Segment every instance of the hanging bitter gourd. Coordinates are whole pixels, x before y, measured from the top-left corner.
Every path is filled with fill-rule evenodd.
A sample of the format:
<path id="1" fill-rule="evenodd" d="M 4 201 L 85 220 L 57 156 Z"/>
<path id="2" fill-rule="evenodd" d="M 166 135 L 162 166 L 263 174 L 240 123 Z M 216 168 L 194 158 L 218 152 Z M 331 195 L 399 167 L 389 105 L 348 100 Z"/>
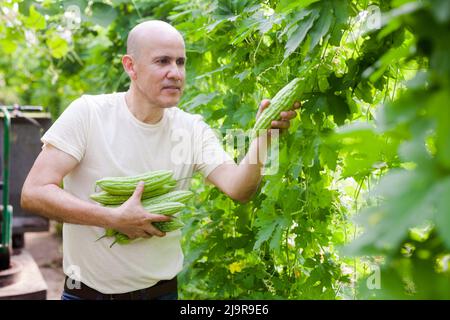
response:
<path id="1" fill-rule="evenodd" d="M 286 111 L 291 109 L 294 103 L 299 97 L 302 93 L 304 89 L 305 85 L 304 79 L 300 78 L 295 78 L 285 86 L 275 95 L 271 101 L 270 105 L 261 113 L 255 124 L 253 128 L 253 135 L 257 137 L 260 133 L 260 130 L 267 129 L 271 128 L 271 121 L 279 119 L 281 112 Z"/>

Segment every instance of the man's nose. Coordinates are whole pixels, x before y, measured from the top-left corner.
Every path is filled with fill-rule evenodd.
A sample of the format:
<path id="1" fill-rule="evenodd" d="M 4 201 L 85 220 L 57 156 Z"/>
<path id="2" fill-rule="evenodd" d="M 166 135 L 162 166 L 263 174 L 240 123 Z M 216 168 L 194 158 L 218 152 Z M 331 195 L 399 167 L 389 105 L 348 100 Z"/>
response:
<path id="1" fill-rule="evenodd" d="M 176 61 L 175 63 L 172 63 L 170 69 L 168 76 L 170 78 L 172 78 L 176 80 L 182 80 L 183 77 L 182 66 L 177 65 Z"/>

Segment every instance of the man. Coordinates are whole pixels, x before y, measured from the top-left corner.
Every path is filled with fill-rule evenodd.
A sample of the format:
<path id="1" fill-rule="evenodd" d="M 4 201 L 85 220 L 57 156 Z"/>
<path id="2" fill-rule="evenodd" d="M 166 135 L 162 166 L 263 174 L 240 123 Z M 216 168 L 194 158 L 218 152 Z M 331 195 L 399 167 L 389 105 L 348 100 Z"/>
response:
<path id="1" fill-rule="evenodd" d="M 139 184 L 130 199 L 118 208 L 110 208 L 99 206 L 88 198 L 93 193 L 96 180 L 108 176 L 128 176 L 161 169 L 173 170 L 175 179 L 190 177 L 194 171 L 199 171 L 212 183 L 233 199 L 243 202 L 248 201 L 257 188 L 261 178 L 262 160 L 254 164 L 247 160 L 256 156 L 260 139 L 254 140 L 246 157 L 238 166 L 225 152 L 216 137 L 200 116 L 188 114 L 175 107 L 179 101 L 184 87 L 186 58 L 183 38 L 175 28 L 162 21 L 147 21 L 136 26 L 129 34 L 127 42 L 127 53 L 122 60 L 123 66 L 130 78 L 131 82 L 128 92 L 93 96 L 85 95 L 73 102 L 46 133 L 42 139 L 44 145 L 23 186 L 21 203 L 24 209 L 38 213 L 51 219 L 63 221 L 63 266 L 65 274 L 82 283 L 73 283 L 67 278 L 63 299 L 143 299 L 167 297 L 176 298 L 176 286 L 173 280 L 182 268 L 183 256 L 180 245 L 181 232 L 177 231 L 165 234 L 153 226 L 152 222 L 170 220 L 165 216 L 145 212 L 140 202 L 144 184 Z M 191 161 L 180 163 L 173 161 L 174 142 L 171 137 L 175 129 L 190 133 L 192 143 L 190 157 Z M 106 240 L 95 241 L 103 234 L 105 228 L 115 229 L 136 240 L 125 246 L 117 245 L 111 248 Z M 272 128 L 288 128 L 290 119 L 295 116 L 295 110 L 280 114 L 281 120 L 272 122 Z M 179 189 L 186 189 L 190 181 L 181 179 Z M 261 104 L 260 111 L 270 103 L 266 100 Z M 64 179 L 64 190 L 59 186 Z"/>

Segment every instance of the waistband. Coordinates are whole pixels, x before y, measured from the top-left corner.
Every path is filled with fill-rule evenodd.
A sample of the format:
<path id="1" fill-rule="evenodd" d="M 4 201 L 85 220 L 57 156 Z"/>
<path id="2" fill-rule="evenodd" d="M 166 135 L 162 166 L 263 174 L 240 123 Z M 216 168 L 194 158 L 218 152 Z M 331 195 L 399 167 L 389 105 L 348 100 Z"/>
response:
<path id="1" fill-rule="evenodd" d="M 170 280 L 162 280 L 153 286 L 146 288 L 130 292 L 118 294 L 104 294 L 80 282 L 73 289 L 67 285 L 69 281 L 73 283 L 76 281 L 66 276 L 64 284 L 64 291 L 70 294 L 86 300 L 152 300 L 163 295 L 177 291 L 177 279 L 176 277 Z"/>

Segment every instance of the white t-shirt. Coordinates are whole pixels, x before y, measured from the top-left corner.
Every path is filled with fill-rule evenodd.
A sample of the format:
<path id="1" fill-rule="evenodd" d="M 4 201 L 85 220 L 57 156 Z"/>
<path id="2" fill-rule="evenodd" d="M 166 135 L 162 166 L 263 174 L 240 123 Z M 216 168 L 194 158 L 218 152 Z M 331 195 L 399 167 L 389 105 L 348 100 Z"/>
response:
<path id="1" fill-rule="evenodd" d="M 167 169 L 173 171 L 175 180 L 190 177 L 198 170 L 206 177 L 219 165 L 233 159 L 225 152 L 213 131 L 203 120 L 201 116 L 189 114 L 175 107 L 165 109 L 163 117 L 157 124 L 147 124 L 136 119 L 128 109 L 125 99 L 125 92 L 92 96 L 84 95 L 70 104 L 42 138 L 43 145 L 50 144 L 79 160 L 79 165 L 64 178 L 64 189 L 80 199 L 94 203 L 88 196 L 100 190 L 95 189 L 95 181 L 103 177 L 136 175 L 153 170 Z M 181 271 L 183 263 L 183 255 L 180 244 L 181 234 L 180 230 L 167 233 L 165 237 L 153 237 L 149 239 L 138 239 L 127 245 L 116 245 L 110 247 L 113 238 L 106 238 L 96 241 L 106 231 L 102 228 L 98 227 L 63 223 L 63 266 L 65 274 L 79 279 L 87 285 L 103 293 L 122 293 L 137 290 L 151 286 L 160 280 L 172 279 Z M 190 178 L 179 181 L 176 189 L 189 189 Z"/>

